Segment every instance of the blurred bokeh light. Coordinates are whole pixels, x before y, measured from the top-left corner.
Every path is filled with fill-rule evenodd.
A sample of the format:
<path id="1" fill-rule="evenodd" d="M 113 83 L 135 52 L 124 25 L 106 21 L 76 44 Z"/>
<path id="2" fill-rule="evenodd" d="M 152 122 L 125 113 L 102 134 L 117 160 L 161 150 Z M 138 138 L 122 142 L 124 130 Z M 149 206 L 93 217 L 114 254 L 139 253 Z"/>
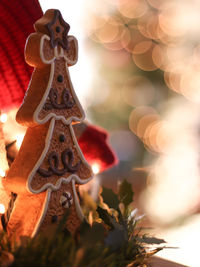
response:
<path id="1" fill-rule="evenodd" d="M 88 105 L 88 112 L 92 120 L 109 130 L 111 134 L 111 142 L 118 155 L 120 162 L 119 166 L 101 175 L 102 183 L 115 188 L 116 181 L 126 178 L 133 184 L 133 188 L 136 192 L 136 202 L 148 215 L 150 220 L 156 225 L 167 227 L 176 225 L 184 222 L 185 218 L 199 212 L 200 198 L 200 181 L 199 152 L 200 107 L 200 55 L 200 1 L 176 0 L 163 1 L 159 0 L 125 0 L 109 1 L 101 1 L 99 9 L 90 8 L 85 20 L 85 32 L 88 37 L 86 41 L 88 52 L 93 56 L 96 73 L 92 85 L 92 94 L 91 101 Z M 191 250 L 185 262 L 191 263 Z"/>
<path id="2" fill-rule="evenodd" d="M 117 152 L 120 160 L 120 175 L 117 179 L 124 179 L 130 171 L 137 167 L 144 168 L 144 175 L 146 175 L 146 168 L 149 167 L 147 185 L 141 198 L 145 210 L 151 214 L 152 220 L 164 224 L 172 223 L 183 215 L 192 214 L 199 202 L 198 155 L 198 110 L 197 106 L 200 101 L 200 69 L 199 65 L 200 59 L 200 29 L 199 25 L 200 17 L 200 3 L 196 1 L 178 0 L 174 1 L 134 0 L 120 0 L 116 1 L 102 1 L 98 9 L 93 9 L 93 5 L 89 6 L 89 17 L 85 15 L 85 31 L 88 37 L 87 44 L 90 53 L 94 54 L 97 73 L 93 83 L 96 90 L 92 92 L 91 102 L 87 107 L 92 120 L 110 130 L 113 145 Z M 176 202 L 169 196 L 180 188 Z M 114 180 L 117 173 L 113 170 L 106 174 Z M 187 201 L 183 201 L 183 199 L 187 194 Z"/>

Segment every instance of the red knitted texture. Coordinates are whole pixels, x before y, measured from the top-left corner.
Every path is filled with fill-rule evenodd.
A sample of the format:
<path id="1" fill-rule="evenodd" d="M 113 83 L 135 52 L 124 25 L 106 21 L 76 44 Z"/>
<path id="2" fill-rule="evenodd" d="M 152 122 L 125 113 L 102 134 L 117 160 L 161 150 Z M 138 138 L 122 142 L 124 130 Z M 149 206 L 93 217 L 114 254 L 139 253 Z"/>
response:
<path id="1" fill-rule="evenodd" d="M 0 3 L 0 110 L 4 110 L 6 111 L 15 106 L 19 106 L 22 101 L 30 79 L 32 71 L 32 68 L 28 65 L 26 63 L 24 59 L 24 49 L 26 40 L 29 34 L 34 32 L 33 25 L 43 14 L 40 6 L 37 0 L 1 0 Z"/>

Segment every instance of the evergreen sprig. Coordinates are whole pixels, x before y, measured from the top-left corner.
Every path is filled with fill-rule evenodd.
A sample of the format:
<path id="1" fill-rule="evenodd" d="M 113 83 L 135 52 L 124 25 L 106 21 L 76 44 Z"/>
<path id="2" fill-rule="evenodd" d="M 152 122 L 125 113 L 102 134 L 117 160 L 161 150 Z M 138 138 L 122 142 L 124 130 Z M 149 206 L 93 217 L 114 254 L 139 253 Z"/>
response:
<path id="1" fill-rule="evenodd" d="M 145 234 L 140 236 L 137 226 L 139 222 L 138 221 L 135 214 L 132 210 L 131 206 L 133 199 L 133 194 L 131 186 L 128 182 L 124 181 L 119 187 L 119 191 L 117 195 L 110 189 L 103 188 L 100 200 L 98 204 L 93 201 L 85 192 L 82 198 L 82 204 L 88 219 L 83 222 L 78 232 L 73 237 L 65 228 L 65 224 L 68 214 L 65 215 L 59 225 L 55 228 L 51 227 L 41 234 L 33 238 L 25 237 L 21 238 L 21 244 L 12 243 L 7 237 L 5 233 L 1 233 L 0 238 L 0 266 L 25 267 L 47 267 L 56 266 L 63 267 L 67 266 L 72 267 L 102 267 L 145 266 L 151 256 L 161 249 L 160 246 L 149 253 L 145 248 L 145 244 L 157 244 L 164 243 L 164 240 L 149 237 Z"/>

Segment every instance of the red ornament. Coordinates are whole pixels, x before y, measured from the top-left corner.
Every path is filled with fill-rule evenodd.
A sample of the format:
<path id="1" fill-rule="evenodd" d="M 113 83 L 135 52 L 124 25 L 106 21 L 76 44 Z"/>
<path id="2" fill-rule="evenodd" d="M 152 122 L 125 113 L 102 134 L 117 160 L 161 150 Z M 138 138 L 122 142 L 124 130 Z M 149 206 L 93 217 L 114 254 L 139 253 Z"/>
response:
<path id="1" fill-rule="evenodd" d="M 109 136 L 107 132 L 103 129 L 89 124 L 78 140 L 79 145 L 86 159 L 91 166 L 96 165 L 97 165 L 99 169 L 99 173 L 109 168 L 118 163 L 118 160 L 113 151 L 108 143 L 108 138 Z"/>

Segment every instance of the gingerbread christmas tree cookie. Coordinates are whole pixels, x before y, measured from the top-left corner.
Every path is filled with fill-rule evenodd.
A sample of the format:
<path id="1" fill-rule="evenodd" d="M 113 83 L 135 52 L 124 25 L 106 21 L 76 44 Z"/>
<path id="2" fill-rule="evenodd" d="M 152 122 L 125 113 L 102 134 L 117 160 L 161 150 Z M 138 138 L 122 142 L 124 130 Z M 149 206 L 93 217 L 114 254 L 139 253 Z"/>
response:
<path id="1" fill-rule="evenodd" d="M 9 171 L 4 183 L 6 189 L 17 194 L 13 209 L 7 219 L 7 229 L 9 234 L 18 237 L 24 235 L 33 236 L 40 231 L 46 229 L 49 225 L 59 223 L 59 222 L 68 208 L 69 214 L 66 224 L 67 229 L 74 233 L 80 225 L 83 215 L 79 204 L 79 200 L 77 194 L 77 187 L 81 184 L 87 183 L 92 178 L 92 172 L 81 151 L 77 142 L 72 126 L 73 123 L 78 123 L 84 119 L 84 112 L 74 91 L 70 78 L 68 68 L 76 63 L 78 50 L 76 38 L 68 35 L 70 27 L 62 18 L 60 11 L 56 10 L 48 10 L 41 19 L 35 23 L 36 32 L 30 35 L 27 41 L 25 51 L 26 62 L 35 68 L 24 101 L 19 110 L 16 117 L 17 121 L 28 128 L 21 147 L 18 154 Z"/>

